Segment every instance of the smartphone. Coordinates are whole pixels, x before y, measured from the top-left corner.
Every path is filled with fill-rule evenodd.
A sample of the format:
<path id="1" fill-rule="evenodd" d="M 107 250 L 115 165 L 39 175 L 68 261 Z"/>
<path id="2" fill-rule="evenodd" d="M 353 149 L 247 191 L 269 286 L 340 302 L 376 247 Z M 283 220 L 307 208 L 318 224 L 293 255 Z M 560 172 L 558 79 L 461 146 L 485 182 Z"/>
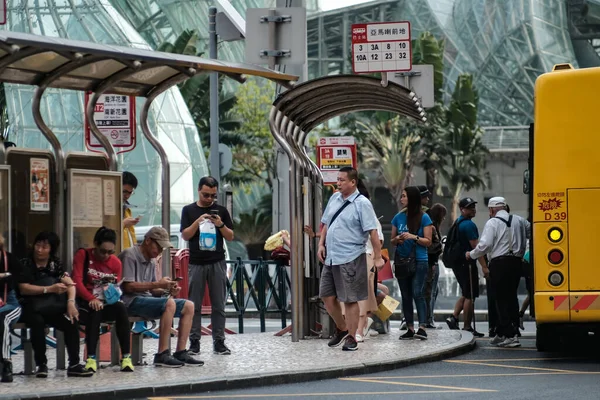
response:
<path id="1" fill-rule="evenodd" d="M 210 210 L 209 212 L 212 218 L 213 217 L 219 216 L 219 211 L 217 210 Z"/>
<path id="2" fill-rule="evenodd" d="M 175 281 L 179 281 L 183 280 L 183 277 L 177 277 L 173 280 Z"/>

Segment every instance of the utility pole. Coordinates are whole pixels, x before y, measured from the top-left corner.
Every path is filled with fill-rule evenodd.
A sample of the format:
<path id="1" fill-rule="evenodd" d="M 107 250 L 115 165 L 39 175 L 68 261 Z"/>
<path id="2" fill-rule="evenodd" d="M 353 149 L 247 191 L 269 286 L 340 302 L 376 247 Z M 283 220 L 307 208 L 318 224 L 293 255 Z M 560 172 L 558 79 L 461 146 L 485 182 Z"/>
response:
<path id="1" fill-rule="evenodd" d="M 218 81 L 219 77 L 217 72 L 211 72 L 209 77 L 210 99 L 210 173 L 220 184 L 220 166 L 219 143 L 219 89 Z M 209 57 L 216 60 L 218 58 L 217 45 L 217 31 L 216 27 L 217 7 L 209 7 Z"/>

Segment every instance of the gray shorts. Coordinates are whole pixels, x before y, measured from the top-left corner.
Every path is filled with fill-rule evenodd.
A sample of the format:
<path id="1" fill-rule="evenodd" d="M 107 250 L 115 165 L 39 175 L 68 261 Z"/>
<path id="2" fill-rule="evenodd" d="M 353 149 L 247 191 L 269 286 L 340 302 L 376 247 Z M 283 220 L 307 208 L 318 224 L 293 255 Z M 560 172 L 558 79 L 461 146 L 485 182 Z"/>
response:
<path id="1" fill-rule="evenodd" d="M 362 254 L 351 262 L 339 265 L 324 265 L 321 274 L 319 295 L 321 298 L 335 296 L 340 302 L 347 303 L 352 303 L 368 299 L 368 284 L 367 263 L 366 254 Z"/>

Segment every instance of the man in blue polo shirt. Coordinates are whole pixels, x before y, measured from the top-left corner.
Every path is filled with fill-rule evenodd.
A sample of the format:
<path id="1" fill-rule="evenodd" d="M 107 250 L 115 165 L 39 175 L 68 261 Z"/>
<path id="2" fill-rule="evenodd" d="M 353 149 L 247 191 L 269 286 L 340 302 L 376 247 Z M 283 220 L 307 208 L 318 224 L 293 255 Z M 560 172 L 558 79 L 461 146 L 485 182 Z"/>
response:
<path id="1" fill-rule="evenodd" d="M 320 283 L 320 295 L 329 314 L 336 323 L 336 331 L 329 343 L 329 347 L 337 347 L 344 341 L 343 350 L 352 351 L 359 349 L 354 336 L 357 332 L 359 317 L 358 301 L 368 299 L 368 280 L 366 254 L 366 241 L 371 240 L 376 268 L 382 268 L 384 264 L 381 254 L 381 244 L 377 231 L 377 219 L 371 202 L 359 193 L 357 188 L 358 176 L 356 169 L 349 167 L 340 168 L 337 181 L 339 191 L 334 194 L 329 201 L 322 217 L 323 226 L 319 243 L 318 256 L 323 265 Z M 345 320 L 342 314 L 340 302 L 345 304 Z"/>

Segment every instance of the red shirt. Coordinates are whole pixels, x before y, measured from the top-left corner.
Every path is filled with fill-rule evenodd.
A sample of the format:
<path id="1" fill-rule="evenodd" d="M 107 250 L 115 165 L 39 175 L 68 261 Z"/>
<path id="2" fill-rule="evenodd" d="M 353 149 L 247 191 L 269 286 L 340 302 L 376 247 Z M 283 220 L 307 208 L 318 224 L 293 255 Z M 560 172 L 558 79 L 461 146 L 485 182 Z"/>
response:
<path id="1" fill-rule="evenodd" d="M 111 255 L 105 262 L 97 260 L 94 255 L 93 248 L 85 249 L 88 254 L 89 265 L 87 277 L 84 285 L 83 275 L 85 256 L 84 250 L 82 249 L 76 252 L 73 261 L 73 280 L 76 285 L 76 292 L 77 296 L 89 302 L 98 297 L 98 295 L 103 293 L 101 285 L 93 282 L 99 280 L 104 277 L 110 276 L 115 277 L 116 282 L 120 282 L 122 278 L 122 266 L 121 262 L 115 255 Z"/>

